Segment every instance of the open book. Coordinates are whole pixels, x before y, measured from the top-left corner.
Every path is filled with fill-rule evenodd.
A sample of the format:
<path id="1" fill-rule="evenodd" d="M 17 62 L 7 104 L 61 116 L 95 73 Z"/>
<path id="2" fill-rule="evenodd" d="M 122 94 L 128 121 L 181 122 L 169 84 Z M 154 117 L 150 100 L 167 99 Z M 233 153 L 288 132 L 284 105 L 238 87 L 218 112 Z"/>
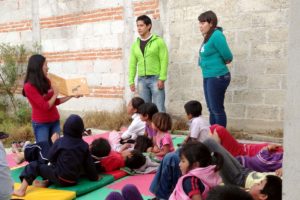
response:
<path id="1" fill-rule="evenodd" d="M 48 77 L 50 80 L 52 85 L 58 89 L 60 94 L 68 96 L 77 95 L 88 95 L 89 93 L 89 89 L 88 87 L 86 78 L 68 78 L 66 79 L 56 75 L 50 73 L 49 72 Z"/>

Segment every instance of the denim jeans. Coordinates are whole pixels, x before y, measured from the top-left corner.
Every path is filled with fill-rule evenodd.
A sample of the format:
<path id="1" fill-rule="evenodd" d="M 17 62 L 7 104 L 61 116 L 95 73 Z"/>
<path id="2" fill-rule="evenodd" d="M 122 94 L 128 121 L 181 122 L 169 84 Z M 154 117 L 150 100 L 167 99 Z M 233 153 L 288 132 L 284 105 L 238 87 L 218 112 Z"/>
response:
<path id="1" fill-rule="evenodd" d="M 165 112 L 165 89 L 158 89 L 157 84 L 158 80 L 158 76 L 152 75 L 154 76 L 139 76 L 138 79 L 138 92 L 141 98 L 143 98 L 145 102 L 151 102 L 155 104 L 156 104 L 157 108 L 158 108 L 159 112 Z"/>
<path id="2" fill-rule="evenodd" d="M 227 119 L 224 107 L 225 92 L 230 83 L 231 77 L 230 73 L 228 71 L 228 73 L 222 76 L 213 77 L 205 78 L 203 83 L 204 87 L 204 92 L 207 105 L 210 115 L 209 119 L 211 125 L 216 124 L 222 125 L 222 126 L 226 127 L 227 121 Z"/>
<path id="3" fill-rule="evenodd" d="M 179 155 L 179 150 L 176 151 L 171 153 L 166 154 L 161 163 L 150 186 L 150 190 L 157 198 L 162 199 L 169 199 L 169 197 L 173 191 L 177 183 L 177 182 L 181 175 L 181 171 L 179 167 L 180 158 Z"/>
<path id="4" fill-rule="evenodd" d="M 60 134 L 60 123 L 58 119 L 57 121 L 48 123 L 39 123 L 32 121 L 32 125 L 35 137 L 36 142 L 40 142 L 47 141 L 50 143 L 51 143 L 51 136 L 55 133 Z"/>

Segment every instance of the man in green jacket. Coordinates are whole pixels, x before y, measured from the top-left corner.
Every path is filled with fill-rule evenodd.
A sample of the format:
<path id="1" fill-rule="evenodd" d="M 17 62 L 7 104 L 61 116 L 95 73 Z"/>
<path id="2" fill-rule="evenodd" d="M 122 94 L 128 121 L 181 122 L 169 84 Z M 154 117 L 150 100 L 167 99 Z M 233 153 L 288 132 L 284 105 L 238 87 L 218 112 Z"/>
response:
<path id="1" fill-rule="evenodd" d="M 160 112 L 165 112 L 165 87 L 164 83 L 167 78 L 168 56 L 168 50 L 165 43 L 162 38 L 150 32 L 152 25 L 151 19 L 147 15 L 143 15 L 138 17 L 136 21 L 137 25 L 138 32 L 140 36 L 133 44 L 131 48 L 130 60 L 129 67 L 129 82 L 131 91 L 135 93 L 135 82 L 136 72 L 138 75 L 138 92 L 141 98 L 142 98 L 147 102 L 151 102 L 156 104 Z"/>

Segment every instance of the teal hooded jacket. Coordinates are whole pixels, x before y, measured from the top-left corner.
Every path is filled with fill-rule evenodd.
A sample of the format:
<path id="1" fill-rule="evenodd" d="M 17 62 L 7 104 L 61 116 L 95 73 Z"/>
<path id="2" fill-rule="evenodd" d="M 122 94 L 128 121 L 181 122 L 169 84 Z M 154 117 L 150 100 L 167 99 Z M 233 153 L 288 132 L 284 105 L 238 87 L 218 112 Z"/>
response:
<path id="1" fill-rule="evenodd" d="M 216 29 L 212 34 L 208 41 L 201 46 L 199 53 L 199 65 L 202 69 L 203 77 L 205 78 L 221 76 L 229 72 L 228 68 L 225 63 L 231 62 L 233 58 L 233 56 L 229 48 L 225 37 L 223 33 L 222 34 L 222 29 Z"/>

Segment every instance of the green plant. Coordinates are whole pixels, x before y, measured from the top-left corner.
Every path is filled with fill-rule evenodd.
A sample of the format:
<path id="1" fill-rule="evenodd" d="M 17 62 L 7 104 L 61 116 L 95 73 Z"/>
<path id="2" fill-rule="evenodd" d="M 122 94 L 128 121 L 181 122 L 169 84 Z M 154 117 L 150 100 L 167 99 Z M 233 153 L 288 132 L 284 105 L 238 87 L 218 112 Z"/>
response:
<path id="1" fill-rule="evenodd" d="M 17 102 L 17 106 L 18 108 L 15 114 L 16 119 L 18 123 L 23 124 L 24 124 L 30 121 L 31 119 L 31 110 L 27 102 L 19 100 Z"/>
<path id="2" fill-rule="evenodd" d="M 8 96 L 11 104 L 12 105 L 15 112 L 17 111 L 17 104 L 16 100 L 14 96 L 16 90 L 19 84 L 18 79 L 19 81 L 24 72 L 24 66 L 28 56 L 31 52 L 24 47 L 24 45 L 18 45 L 0 44 L 0 82 L 1 80 L 0 89 L 0 93 Z"/>

